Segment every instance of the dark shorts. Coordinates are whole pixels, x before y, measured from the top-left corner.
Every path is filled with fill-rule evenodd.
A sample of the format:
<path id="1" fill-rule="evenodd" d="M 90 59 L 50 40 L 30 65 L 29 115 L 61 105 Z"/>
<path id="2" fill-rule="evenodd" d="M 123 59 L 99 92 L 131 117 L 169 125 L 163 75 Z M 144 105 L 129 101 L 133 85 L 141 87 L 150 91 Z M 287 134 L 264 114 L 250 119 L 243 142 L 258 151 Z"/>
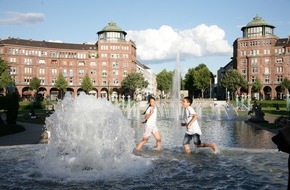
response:
<path id="1" fill-rule="evenodd" d="M 196 145 L 200 145 L 201 143 L 200 136 L 201 135 L 197 134 L 190 135 L 186 133 L 185 134 L 183 141 L 183 145 L 190 144 L 190 141 L 193 140 L 193 143 Z"/>

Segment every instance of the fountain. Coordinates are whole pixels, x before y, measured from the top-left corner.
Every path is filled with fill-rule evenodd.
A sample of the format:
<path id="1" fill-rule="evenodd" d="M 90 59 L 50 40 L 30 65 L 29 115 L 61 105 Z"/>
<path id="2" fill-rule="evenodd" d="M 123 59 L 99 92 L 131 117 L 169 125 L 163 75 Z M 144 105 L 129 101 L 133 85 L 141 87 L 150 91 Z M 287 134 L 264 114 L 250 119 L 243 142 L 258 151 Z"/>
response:
<path id="1" fill-rule="evenodd" d="M 185 155 L 182 145 L 184 129 L 180 127 L 178 119 L 167 117 L 168 105 L 163 116 L 159 115 L 158 125 L 162 139 L 162 151 L 154 151 L 155 140 L 151 137 L 141 152 L 133 153 L 133 149 L 142 137 L 143 129 L 133 114 L 128 118 L 117 105 L 103 99 L 96 99 L 92 96 L 81 93 L 78 97 L 73 98 L 67 93 L 64 98 L 56 107 L 54 112 L 46 121 L 46 127 L 51 130 L 51 140 L 49 144 L 6 146 L 0 147 L 0 189 L 7 189 L 286 189 L 288 176 L 287 165 L 288 154 L 278 152 L 276 145 L 272 143 L 271 138 L 274 134 L 264 130 L 258 130 L 248 125 L 237 117 L 229 117 L 231 110 L 222 104 L 208 109 L 201 103 L 196 101 L 194 105 L 197 113 L 201 116 L 200 123 L 203 134 L 200 140 L 215 142 L 218 146 L 218 153 L 212 153 L 211 149 L 200 149 L 192 147 L 192 155 Z"/>

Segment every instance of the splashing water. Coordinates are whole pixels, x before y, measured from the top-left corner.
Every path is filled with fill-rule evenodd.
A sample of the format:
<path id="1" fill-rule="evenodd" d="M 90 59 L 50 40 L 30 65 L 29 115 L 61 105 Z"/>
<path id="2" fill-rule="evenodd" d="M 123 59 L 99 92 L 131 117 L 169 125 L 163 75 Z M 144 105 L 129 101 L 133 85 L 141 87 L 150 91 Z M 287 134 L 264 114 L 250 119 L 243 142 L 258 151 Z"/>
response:
<path id="1" fill-rule="evenodd" d="M 38 161 L 39 166 L 44 173 L 49 177 L 56 177 L 68 180 L 76 180 L 102 179 L 110 177 L 127 175 L 137 175 L 149 168 L 150 162 L 142 158 L 134 156 L 131 151 L 135 148 L 134 138 L 135 132 L 130 126 L 129 121 L 124 117 L 119 109 L 105 99 L 96 99 L 92 96 L 81 93 L 78 97 L 74 98 L 67 94 L 62 102 L 58 106 L 56 110 L 46 121 L 46 125 L 52 132 L 52 137 L 51 141 L 41 153 L 40 159 Z"/>

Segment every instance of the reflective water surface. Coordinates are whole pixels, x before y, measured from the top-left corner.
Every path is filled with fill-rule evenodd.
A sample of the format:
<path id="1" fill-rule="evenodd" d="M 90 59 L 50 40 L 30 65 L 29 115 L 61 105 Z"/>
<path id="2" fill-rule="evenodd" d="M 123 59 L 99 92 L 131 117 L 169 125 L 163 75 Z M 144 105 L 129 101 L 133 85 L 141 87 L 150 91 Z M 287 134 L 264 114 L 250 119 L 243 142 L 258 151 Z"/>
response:
<path id="1" fill-rule="evenodd" d="M 173 119 L 158 119 L 158 125 L 162 139 L 162 150 L 157 152 L 154 148 L 155 142 L 151 137 L 141 152 L 133 152 L 134 147 L 142 139 L 143 127 L 139 120 L 128 120 L 117 107 L 104 100 L 96 100 L 82 94 L 75 99 L 67 96 L 48 119 L 46 123 L 52 130 L 52 139 L 50 143 L 45 145 L 29 145 L 0 147 L 0 189 L 218 189 L 252 189 L 266 189 L 273 190 L 286 189 L 288 176 L 287 165 L 288 155 L 277 151 L 276 146 L 272 143 L 271 138 L 274 134 L 264 130 L 259 130 L 247 125 L 238 118 L 227 118 L 220 115 L 216 116 L 209 114 L 204 114 L 199 122 L 203 133 L 200 139 L 204 142 L 215 142 L 219 150 L 214 154 L 210 148 L 197 149 L 192 146 L 193 151 L 191 155 L 186 155 L 181 144 L 184 134 L 184 128 L 180 128 L 180 122 Z"/>

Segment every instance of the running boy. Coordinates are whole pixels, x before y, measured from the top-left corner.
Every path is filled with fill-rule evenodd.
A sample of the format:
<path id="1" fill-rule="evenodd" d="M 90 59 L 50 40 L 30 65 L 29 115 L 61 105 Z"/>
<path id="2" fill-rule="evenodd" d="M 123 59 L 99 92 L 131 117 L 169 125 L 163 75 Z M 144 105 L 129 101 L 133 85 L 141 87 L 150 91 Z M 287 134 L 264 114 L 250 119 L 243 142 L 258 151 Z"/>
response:
<path id="1" fill-rule="evenodd" d="M 200 136 L 202 134 L 197 119 L 198 117 L 195 111 L 191 106 L 192 102 L 192 99 L 189 97 L 184 97 L 182 102 L 182 106 L 184 109 L 183 119 L 185 122 L 186 123 L 181 123 L 182 126 L 186 126 L 186 132 L 184 137 L 183 142 L 184 149 L 186 153 L 191 153 L 190 146 L 190 142 L 192 139 L 196 147 L 211 147 L 214 152 L 216 151 L 216 147 L 215 143 L 201 143 Z"/>
<path id="2" fill-rule="evenodd" d="M 156 102 L 154 97 L 150 97 L 148 101 L 149 102 L 149 106 L 146 111 L 145 116 L 146 121 L 144 135 L 143 133 L 143 138 L 139 143 L 136 148 L 136 150 L 141 150 L 142 146 L 146 143 L 147 143 L 151 134 L 151 132 L 156 140 L 156 146 L 157 150 L 160 150 L 161 144 L 161 139 L 156 123 L 157 117 L 157 113 Z"/>

